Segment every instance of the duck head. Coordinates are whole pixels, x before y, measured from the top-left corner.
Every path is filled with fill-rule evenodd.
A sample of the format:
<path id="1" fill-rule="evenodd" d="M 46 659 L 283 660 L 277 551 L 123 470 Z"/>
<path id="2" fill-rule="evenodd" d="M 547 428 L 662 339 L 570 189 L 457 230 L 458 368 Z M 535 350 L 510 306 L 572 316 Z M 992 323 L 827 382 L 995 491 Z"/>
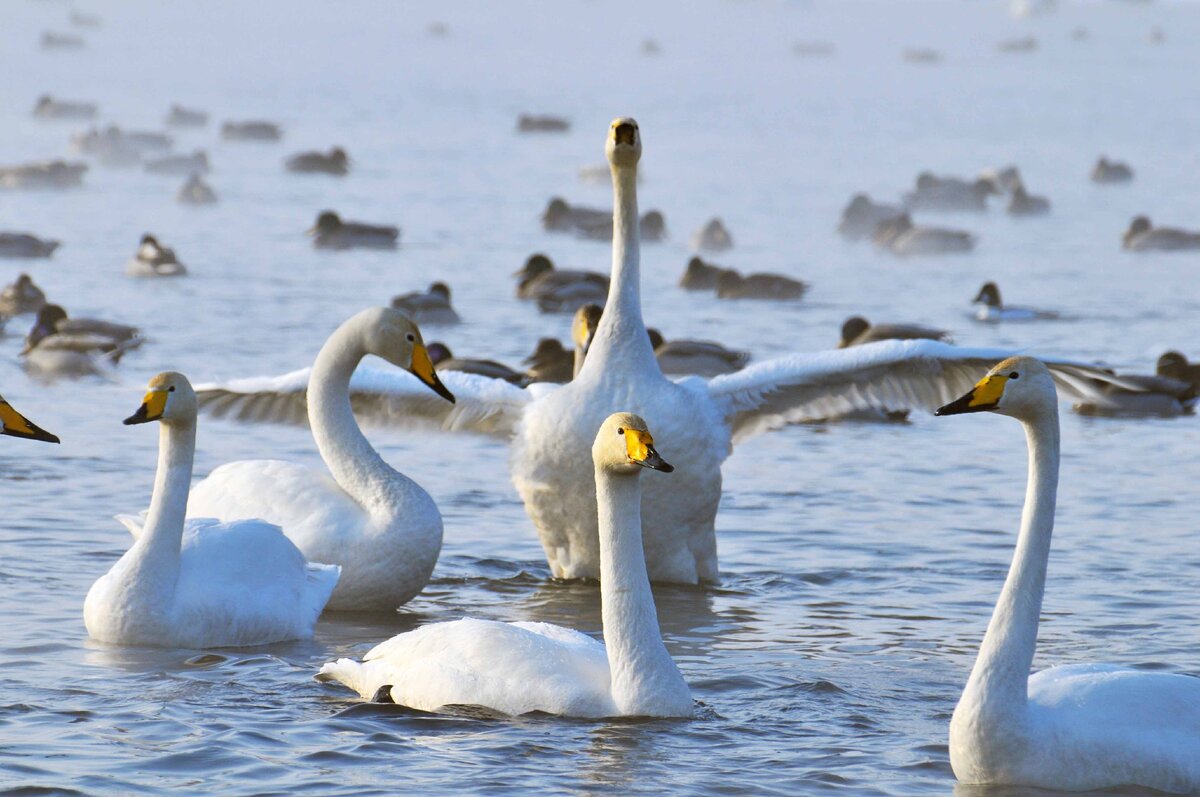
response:
<path id="1" fill-rule="evenodd" d="M 845 348 L 851 345 L 856 339 L 870 328 L 870 324 L 864 317 L 858 316 L 854 316 L 846 319 L 841 328 L 841 339 L 837 348 Z"/>
<path id="2" fill-rule="evenodd" d="M 27 336 L 22 354 L 26 354 L 36 346 L 44 339 L 56 333 L 59 322 L 67 319 L 66 311 L 60 306 L 55 304 L 46 304 L 40 308 L 34 325 Z"/>
<path id="3" fill-rule="evenodd" d="M 670 474 L 675 468 L 663 460 L 654 447 L 654 440 L 645 421 L 635 414 L 619 412 L 609 416 L 602 425 L 592 447 L 593 463 L 597 469 L 620 475 L 637 476 L 644 467 Z"/>
<path id="4" fill-rule="evenodd" d="M 1001 296 L 997 284 L 993 282 L 986 282 L 980 289 L 972 303 L 982 303 L 989 307 L 998 308 L 1002 307 Z"/>
<path id="5" fill-rule="evenodd" d="M 327 209 L 319 214 L 313 227 L 308 230 L 308 234 L 328 233 L 335 232 L 341 228 L 342 222 L 338 214 Z"/>

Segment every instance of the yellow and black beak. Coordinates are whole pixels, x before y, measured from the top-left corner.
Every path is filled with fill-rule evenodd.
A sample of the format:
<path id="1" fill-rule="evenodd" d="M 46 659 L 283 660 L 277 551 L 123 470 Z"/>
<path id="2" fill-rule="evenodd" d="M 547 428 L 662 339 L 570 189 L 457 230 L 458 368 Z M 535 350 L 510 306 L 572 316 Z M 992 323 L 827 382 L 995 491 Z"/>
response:
<path id="1" fill-rule="evenodd" d="M 993 374 L 986 377 L 977 383 L 968 393 L 956 400 L 943 406 L 935 411 L 935 415 L 940 416 L 979 412 L 991 410 L 997 407 L 1002 396 L 1008 377 L 997 374 Z"/>
<path id="2" fill-rule="evenodd" d="M 6 435 L 45 442 L 60 443 L 60 438 L 42 429 L 31 422 L 18 412 L 6 401 L 0 398 L 0 433 Z"/>
<path id="3" fill-rule="evenodd" d="M 629 459 L 637 465 L 662 472 L 669 473 L 673 471 L 674 467 L 662 459 L 653 446 L 653 437 L 649 432 L 633 429 L 626 429 L 624 433 Z"/>
<path id="4" fill-rule="evenodd" d="M 153 389 L 146 393 L 141 405 L 135 413 L 122 422 L 126 425 L 131 425 L 145 423 L 161 419 L 164 413 L 169 394 L 167 390 Z"/>
<path id="5" fill-rule="evenodd" d="M 426 348 L 422 343 L 418 342 L 413 345 L 411 372 L 437 394 L 452 403 L 456 402 L 454 395 L 447 389 L 437 376 L 434 366 Z"/>

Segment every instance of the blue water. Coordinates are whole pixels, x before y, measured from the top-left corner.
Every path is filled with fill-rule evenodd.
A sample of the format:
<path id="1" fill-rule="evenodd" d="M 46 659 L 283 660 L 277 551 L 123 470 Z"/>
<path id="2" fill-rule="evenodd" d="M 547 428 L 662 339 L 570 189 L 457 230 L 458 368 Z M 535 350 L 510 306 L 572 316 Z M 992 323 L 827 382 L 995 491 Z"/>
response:
<path id="1" fill-rule="evenodd" d="M 114 379 L 45 384 L 24 374 L 17 354 L 29 320 L 17 318 L 0 344 L 0 391 L 64 444 L 0 443 L 0 785 L 13 793 L 475 793 L 948 794 L 955 787 L 946 752 L 947 725 L 1009 562 L 1023 495 L 1025 448 L 1017 425 L 1002 417 L 914 418 L 910 425 L 794 427 L 744 442 L 728 462 L 719 525 L 721 588 L 655 590 L 665 641 L 703 707 L 695 721 L 608 722 L 432 716 L 365 704 L 310 678 L 320 664 L 426 622 L 471 616 L 551 621 L 598 633 L 597 588 L 551 582 L 540 547 L 507 475 L 507 447 L 494 440 L 382 429 L 369 433 L 387 459 L 429 489 L 445 515 L 446 543 L 432 584 L 397 614 L 322 617 L 314 641 L 202 655 L 199 651 L 114 648 L 88 641 L 81 614 L 86 591 L 130 543 L 113 516 L 148 504 L 157 434 L 122 426 L 154 372 L 178 368 L 196 380 L 279 373 L 306 365 L 329 332 L 353 312 L 439 278 L 450 282 L 464 325 L 425 333 L 461 354 L 518 362 L 542 335 L 567 336 L 568 318 L 543 316 L 513 298 L 510 274 L 534 250 L 567 265 L 607 268 L 607 246 L 542 233 L 536 218 L 552 194 L 603 208 L 611 190 L 578 181 L 578 169 L 601 163 L 609 119 L 636 116 L 644 139 L 642 206 L 664 211 L 671 239 L 643 249 L 646 319 L 672 337 L 716 338 L 762 358 L 832 346 L 846 315 L 941 325 L 960 343 L 1005 346 L 1147 370 L 1166 347 L 1200 356 L 1196 255 L 1127 256 L 1118 237 L 1137 212 L 1164 224 L 1198 226 L 1200 7 L 1190 4 L 1064 3 L 1056 15 L 1017 21 L 1001 3 L 930 2 L 462 3 L 442 6 L 369 2 L 5 2 L 0 14 L 0 164 L 65 155 L 78 124 L 37 122 L 28 113 L 39 93 L 100 103 L 103 122 L 156 130 L 172 101 L 212 112 L 209 128 L 177 134 L 176 151 L 209 150 L 220 205 L 196 210 L 173 203 L 180 179 L 94 166 L 79 191 L 0 193 L 0 229 L 27 229 L 65 242 L 50 262 L 0 261 L 3 283 L 25 268 L 68 311 L 139 324 L 150 342 L 122 362 Z M 1200 675 L 1200 531 L 1195 514 L 1196 420 L 1105 421 L 1066 414 L 1059 510 L 1036 667 L 1093 660 Z M 1000 213 L 918 219 L 974 230 L 982 243 L 969 258 L 899 261 L 834 235 L 838 212 L 855 190 L 894 200 L 921 169 L 968 175 L 1016 161 L 1031 189 L 1056 203 L 1052 217 L 1017 222 Z M 678 291 L 690 233 L 714 214 L 724 218 L 737 246 L 718 262 L 804 278 L 813 288 L 800 305 L 749 306 Z M 201 421 L 197 476 L 230 459 L 271 456 L 320 465 L 307 430 Z M 404 227 L 399 252 L 315 253 L 303 232 L 326 206 L 353 218 Z M 971 322 L 967 304 L 984 279 L 999 280 L 1009 301 L 1060 310 L 1070 321 L 996 328 Z M 123 265 L 146 230 L 176 249 L 192 276 L 162 283 L 125 278 Z M 356 162 L 345 180 L 287 175 L 280 164 L 290 152 L 340 144 Z M 80 52 L 39 51 L 41 30 L 65 30 L 73 6 L 103 18 Z M 233 144 L 216 136 L 221 119 L 272 118 L 286 129 L 282 144 Z M 1138 178 L 1126 188 L 1096 188 L 1086 175 L 1101 152 L 1131 162 Z M 565 136 L 517 136 L 519 112 L 561 113 L 574 123 Z M 833 57 L 803 60 L 790 52 L 795 40 L 829 40 Z M 1002 55 L 995 43 L 1031 33 L 1041 45 L 1034 54 Z M 902 63 L 904 47 L 935 47 L 945 56 L 937 66 Z M 639 52 L 645 38 L 661 43 L 656 58 Z"/>

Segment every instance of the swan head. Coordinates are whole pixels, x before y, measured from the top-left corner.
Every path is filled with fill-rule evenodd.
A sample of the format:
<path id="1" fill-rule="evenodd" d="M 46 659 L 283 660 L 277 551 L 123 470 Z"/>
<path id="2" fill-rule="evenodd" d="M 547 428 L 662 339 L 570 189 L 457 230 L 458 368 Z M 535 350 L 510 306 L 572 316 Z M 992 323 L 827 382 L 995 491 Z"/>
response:
<path id="1" fill-rule="evenodd" d="M 854 316 L 846 319 L 841 328 L 841 339 L 837 348 L 845 348 L 851 345 L 851 343 L 870 328 L 869 322 L 864 318 L 860 316 Z"/>
<path id="2" fill-rule="evenodd" d="M 7 401 L 0 397 L 0 434 L 33 440 L 55 443 L 60 443 L 59 438 L 35 425 L 13 408 Z"/>
<path id="3" fill-rule="evenodd" d="M 644 420 L 638 416 L 630 413 L 615 413 L 607 418 L 600 428 L 592 448 L 593 460 L 596 469 L 623 475 L 637 475 L 642 467 L 669 473 L 675 468 L 663 460 L 654 447 L 654 440 Z"/>
<path id="4" fill-rule="evenodd" d="M 597 330 L 603 311 L 601 307 L 592 303 L 581 306 L 576 312 L 571 326 L 571 336 L 575 347 L 586 354 Z"/>
<path id="5" fill-rule="evenodd" d="M 159 420 L 165 423 L 194 422 L 197 415 L 198 406 L 195 393 L 189 381 L 183 374 L 176 372 L 163 372 L 150 379 L 142 403 L 135 413 L 122 422 L 126 425 L 140 424 Z"/>
<path id="6" fill-rule="evenodd" d="M 606 154 L 610 164 L 613 168 L 630 167 L 636 167 L 641 155 L 642 147 L 638 125 L 633 118 L 625 117 L 614 119 L 610 126 L 606 147 Z"/>
<path id="7" fill-rule="evenodd" d="M 435 372 L 434 365 L 417 325 L 399 310 L 383 307 L 364 310 L 347 323 L 359 323 L 363 332 L 362 344 L 365 350 L 412 374 L 441 397 L 455 404 L 455 397 L 442 383 Z"/>
<path id="8" fill-rule="evenodd" d="M 992 368 L 984 378 L 962 397 L 938 409 L 934 414 L 940 416 L 990 411 L 1020 419 L 1026 419 L 1055 411 L 1057 394 L 1052 375 L 1047 367 L 1037 359 L 1025 356 L 1007 358 Z"/>
<path id="9" fill-rule="evenodd" d="M 993 282 L 988 282 L 983 285 L 974 299 L 972 303 L 982 303 L 990 307 L 994 307 L 998 308 L 1002 306 L 1000 293 L 997 284 Z"/>

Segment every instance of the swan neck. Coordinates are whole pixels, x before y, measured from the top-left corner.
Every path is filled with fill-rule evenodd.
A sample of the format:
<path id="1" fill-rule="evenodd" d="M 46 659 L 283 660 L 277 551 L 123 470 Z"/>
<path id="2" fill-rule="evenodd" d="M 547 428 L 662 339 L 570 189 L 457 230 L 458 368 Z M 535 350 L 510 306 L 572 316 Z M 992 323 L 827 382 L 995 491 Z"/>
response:
<path id="1" fill-rule="evenodd" d="M 362 340 L 362 335 L 354 324 L 345 324 L 333 334 L 319 352 L 310 375 L 307 397 L 309 422 L 320 454 L 338 485 L 365 509 L 383 510 L 392 504 L 390 498 L 399 476 L 380 456 L 363 434 L 352 411 L 350 396 L 350 381 L 355 370 L 367 352 Z"/>
<path id="2" fill-rule="evenodd" d="M 1060 451 L 1060 438 L 1057 408 L 1051 407 L 1031 418 L 1023 420 L 1029 452 L 1027 492 L 1014 557 L 983 642 L 965 694 L 973 693 L 984 703 L 998 710 L 1008 707 L 1024 707 L 1027 699 L 1027 682 L 1035 652 L 1055 513 Z"/>
<path id="3" fill-rule="evenodd" d="M 137 579 L 138 588 L 149 593 L 168 595 L 173 594 L 179 571 L 182 540 L 195 451 L 196 423 L 194 418 L 183 421 L 162 422 L 160 426 L 159 455 L 152 497 L 142 533 L 136 544 L 142 547 L 136 558 L 136 567 L 142 573 Z"/>
<path id="4" fill-rule="evenodd" d="M 635 165 L 613 165 L 612 170 L 614 193 L 614 205 L 612 249 L 613 257 L 609 290 L 604 310 L 585 362 L 580 371 L 581 375 L 613 372 L 608 365 L 619 361 L 626 374 L 630 369 L 649 368 L 659 370 L 645 330 L 640 299 L 640 225 L 637 200 L 637 170 Z"/>
<path id="5" fill-rule="evenodd" d="M 641 490 L 638 476 L 615 474 L 598 469 L 596 473 L 599 529 L 601 594 L 604 637 L 610 667 L 612 697 L 622 715 L 654 714 L 649 707 L 664 695 L 686 686 L 663 644 L 645 561 L 641 521 Z"/>

